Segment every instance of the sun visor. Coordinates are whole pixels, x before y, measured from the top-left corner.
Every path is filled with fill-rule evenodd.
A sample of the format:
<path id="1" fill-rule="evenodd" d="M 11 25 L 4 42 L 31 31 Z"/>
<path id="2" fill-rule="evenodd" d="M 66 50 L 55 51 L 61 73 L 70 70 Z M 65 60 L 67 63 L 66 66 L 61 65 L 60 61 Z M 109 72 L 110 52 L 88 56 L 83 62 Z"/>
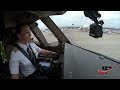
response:
<path id="1" fill-rule="evenodd" d="M 4 15 L 4 21 L 6 29 L 8 27 L 15 27 L 16 25 L 16 24 L 20 23 L 24 23 L 31 24 L 38 20 L 39 18 L 40 17 L 36 15 L 28 12 L 26 11 L 7 11 L 9 12 L 5 12 Z"/>
<path id="2" fill-rule="evenodd" d="M 31 24 L 38 20 L 40 17 L 45 17 L 53 15 L 61 15 L 65 13 L 67 11 L 8 11 L 4 12 L 4 17 L 5 27 L 7 28 L 8 27 L 12 27 L 16 26 L 17 23 L 26 23 Z"/>

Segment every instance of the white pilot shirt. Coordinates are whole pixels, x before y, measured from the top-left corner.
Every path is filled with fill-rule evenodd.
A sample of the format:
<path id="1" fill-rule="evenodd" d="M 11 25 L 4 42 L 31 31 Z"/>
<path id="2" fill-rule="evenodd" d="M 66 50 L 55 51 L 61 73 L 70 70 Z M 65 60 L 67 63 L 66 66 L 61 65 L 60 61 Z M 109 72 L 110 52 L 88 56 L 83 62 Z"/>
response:
<path id="1" fill-rule="evenodd" d="M 25 55 L 24 57 L 24 54 L 15 47 L 14 47 L 11 53 L 9 64 L 10 74 L 19 74 L 19 69 L 24 76 L 25 77 L 26 77 L 33 73 L 33 71 L 34 73 L 36 69 L 33 65 L 28 59 Z M 39 53 L 41 51 L 41 47 L 40 49 L 36 44 L 32 42 L 31 44 L 30 42 L 30 45 L 32 48 L 37 58 L 38 55 L 38 51 Z M 27 45 L 21 44 L 23 43 L 18 42 L 18 45 L 21 47 L 27 52 Z"/>

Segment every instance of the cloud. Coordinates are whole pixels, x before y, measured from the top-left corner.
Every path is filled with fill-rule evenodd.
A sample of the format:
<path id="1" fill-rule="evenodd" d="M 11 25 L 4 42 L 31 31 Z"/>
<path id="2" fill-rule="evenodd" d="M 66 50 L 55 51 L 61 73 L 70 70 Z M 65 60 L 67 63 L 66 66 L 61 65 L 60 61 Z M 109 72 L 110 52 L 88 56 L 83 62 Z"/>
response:
<path id="1" fill-rule="evenodd" d="M 102 19 L 104 20 L 104 26 L 107 27 L 114 27 L 119 28 L 120 26 L 120 11 L 100 11 L 101 15 L 102 15 L 101 18 Z"/>
<path id="2" fill-rule="evenodd" d="M 119 18 L 120 20 L 120 12 L 118 11 L 100 11 L 101 16 L 102 14 L 101 19 L 107 20 L 116 19 L 118 19 Z"/>
<path id="3" fill-rule="evenodd" d="M 88 23 L 88 24 L 92 22 L 89 18 L 85 17 L 83 11 L 68 11 L 63 15 L 55 16 L 51 16 L 52 20 L 58 25 L 62 25 L 60 26 L 64 25 L 62 26 L 68 25 L 72 25 L 73 24 L 78 25 L 82 25 Z"/>
<path id="4" fill-rule="evenodd" d="M 84 11 L 67 11 L 64 15 L 50 16 L 51 19 L 59 26 L 65 26 L 72 25 L 73 24 L 78 26 L 79 24 L 79 26 L 84 25 L 88 25 L 94 22 L 87 17 L 86 18 L 83 12 Z M 119 27 L 120 23 L 120 11 L 99 11 L 100 15 L 101 13 L 101 18 L 99 19 L 104 20 L 104 26 L 111 27 Z M 44 27 L 45 28 L 46 27 L 40 20 L 36 21 L 38 22 L 40 28 L 41 26 L 41 28 Z"/>

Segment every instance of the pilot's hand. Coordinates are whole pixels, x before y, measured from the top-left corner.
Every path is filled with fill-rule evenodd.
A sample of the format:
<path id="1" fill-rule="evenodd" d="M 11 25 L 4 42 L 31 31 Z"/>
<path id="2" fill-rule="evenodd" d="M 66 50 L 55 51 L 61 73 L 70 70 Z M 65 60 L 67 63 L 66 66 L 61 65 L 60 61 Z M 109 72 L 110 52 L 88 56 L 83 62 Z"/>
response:
<path id="1" fill-rule="evenodd" d="M 55 58 L 58 54 L 55 52 L 51 51 L 50 56 L 51 58 Z"/>
<path id="2" fill-rule="evenodd" d="M 57 54 L 57 53 L 52 51 L 52 55 L 56 56 Z"/>

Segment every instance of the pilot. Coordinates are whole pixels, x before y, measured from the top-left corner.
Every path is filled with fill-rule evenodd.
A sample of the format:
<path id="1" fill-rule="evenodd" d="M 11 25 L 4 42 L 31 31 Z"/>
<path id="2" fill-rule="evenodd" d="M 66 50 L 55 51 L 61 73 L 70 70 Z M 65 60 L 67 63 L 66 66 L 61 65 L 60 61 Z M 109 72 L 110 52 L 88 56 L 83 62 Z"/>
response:
<path id="1" fill-rule="evenodd" d="M 26 79 L 45 79 L 43 78 L 39 75 L 39 73 L 35 67 L 32 63 L 18 48 L 14 47 L 13 48 L 11 52 L 9 64 L 9 68 L 11 77 L 11 79 L 20 79 L 20 73 L 22 73 L 23 77 Z M 33 42 L 32 41 L 31 34 L 31 30 L 29 25 L 27 24 L 18 24 L 20 25 L 16 26 L 16 30 L 18 41 L 17 39 L 17 43 L 21 48 L 25 49 L 23 50 L 29 54 L 27 48 L 28 50 L 28 46 L 30 45 L 32 49 L 35 54 L 36 57 L 40 54 L 51 56 L 53 55 L 57 55 L 57 53 L 52 51 L 46 50 L 39 47 Z"/>

